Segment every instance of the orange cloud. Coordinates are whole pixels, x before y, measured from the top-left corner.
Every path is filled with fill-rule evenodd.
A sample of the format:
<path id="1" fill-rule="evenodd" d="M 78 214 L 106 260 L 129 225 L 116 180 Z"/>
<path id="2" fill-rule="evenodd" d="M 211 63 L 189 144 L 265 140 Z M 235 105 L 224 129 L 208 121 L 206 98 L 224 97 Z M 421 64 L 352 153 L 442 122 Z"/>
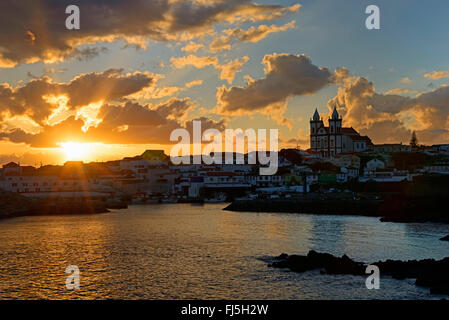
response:
<path id="1" fill-rule="evenodd" d="M 431 73 L 427 73 L 423 76 L 426 78 L 430 79 L 437 80 L 445 78 L 449 78 L 449 71 L 435 71 Z"/>
<path id="2" fill-rule="evenodd" d="M 198 51 L 200 49 L 204 47 L 204 45 L 202 44 L 196 43 L 191 41 L 180 50 L 190 53 L 194 53 Z"/>
<path id="3" fill-rule="evenodd" d="M 186 56 L 177 58 L 173 57 L 170 59 L 174 67 L 179 69 L 188 66 L 193 66 L 196 68 L 201 69 L 205 67 L 210 65 L 214 66 L 218 64 L 218 59 L 217 57 L 207 56 L 203 57 L 199 57 L 195 55 L 188 55 L 190 56 Z"/>
<path id="4" fill-rule="evenodd" d="M 373 84 L 364 78 L 360 77 L 338 89 L 338 94 L 327 103 L 330 111 L 335 105 L 344 118 L 345 126 L 352 126 L 365 135 L 369 135 L 375 143 L 396 142 L 408 142 L 412 130 L 416 131 L 422 143 L 441 143 L 449 139 L 449 86 L 442 86 L 435 90 L 420 94 L 413 98 L 391 94 L 377 94 Z"/>
<path id="5" fill-rule="evenodd" d="M 410 83 L 412 81 L 409 77 L 405 77 L 401 79 L 401 82 L 405 84 Z"/>
<path id="6" fill-rule="evenodd" d="M 195 55 L 186 56 L 177 58 L 171 58 L 171 62 L 175 68 L 183 68 L 188 66 L 192 66 L 196 68 L 200 69 L 204 68 L 208 66 L 212 66 L 216 69 L 220 71 L 219 79 L 226 80 L 230 84 L 232 84 L 236 73 L 240 72 L 241 68 L 249 59 L 246 55 L 240 59 L 236 59 L 222 65 L 219 62 L 218 58 L 214 56 L 209 56 L 199 57 Z"/>
<path id="7" fill-rule="evenodd" d="M 14 143 L 24 143 L 36 148 L 55 148 L 62 142 L 70 141 L 80 143 L 131 144 L 172 144 L 169 139 L 172 131 L 178 128 L 191 128 L 192 119 L 183 124 L 180 120 L 184 119 L 187 113 L 194 106 L 188 98 L 182 99 L 173 98 L 168 101 L 157 105 L 142 105 L 130 101 L 117 105 L 107 104 L 90 106 L 90 110 L 81 110 L 77 116 L 73 115 L 55 124 L 42 124 L 37 132 L 29 132 L 20 127 L 16 127 L 0 133 L 0 139 Z M 224 131 L 224 122 L 212 120 L 202 117 L 203 128 L 216 128 Z"/>
<path id="8" fill-rule="evenodd" d="M 236 59 L 229 62 L 229 63 L 222 65 L 217 65 L 216 68 L 221 71 L 220 75 L 220 79 L 225 80 L 231 85 L 235 77 L 235 74 L 241 71 L 241 67 L 247 62 L 249 61 L 249 56 L 245 56 L 240 59 Z"/>
<path id="9" fill-rule="evenodd" d="M 210 50 L 213 52 L 224 50 L 230 50 L 233 43 L 244 42 L 257 42 L 265 38 L 270 34 L 285 31 L 291 29 L 295 27 L 295 22 L 294 20 L 284 25 L 279 27 L 275 25 L 260 25 L 257 27 L 252 27 L 246 30 L 240 28 L 232 29 L 228 29 L 223 32 L 226 34 L 218 38 L 214 39 L 210 45 Z"/>
<path id="10" fill-rule="evenodd" d="M 12 115 L 26 115 L 41 125 L 46 120 L 59 108 L 71 110 L 75 110 L 93 103 L 102 101 L 106 102 L 117 101 L 130 95 L 135 94 L 144 89 L 153 86 L 158 77 L 146 72 L 138 72 L 125 74 L 122 69 L 110 69 L 103 72 L 97 73 L 87 73 L 76 77 L 67 83 L 56 83 L 46 76 L 38 79 L 34 79 L 24 85 L 13 88 L 6 84 L 0 84 L 0 121 L 2 112 L 8 111 Z M 65 97 L 64 106 L 61 107 L 60 97 Z"/>
<path id="11" fill-rule="evenodd" d="M 395 89 L 391 89 L 385 92 L 386 95 L 390 95 L 405 94 L 403 93 L 410 94 L 415 94 L 419 92 L 418 90 L 414 90 L 405 88 L 393 88 Z"/>

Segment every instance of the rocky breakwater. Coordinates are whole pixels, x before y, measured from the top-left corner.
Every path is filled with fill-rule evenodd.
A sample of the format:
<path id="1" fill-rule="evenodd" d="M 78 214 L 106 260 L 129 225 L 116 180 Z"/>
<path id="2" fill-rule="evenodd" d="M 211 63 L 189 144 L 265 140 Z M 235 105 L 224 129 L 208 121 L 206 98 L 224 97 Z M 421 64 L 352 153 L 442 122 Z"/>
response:
<path id="1" fill-rule="evenodd" d="M 291 213 L 327 214 L 336 215 L 354 215 L 363 216 L 380 217 L 382 222 L 430 222 L 449 223 L 449 213 L 446 208 L 445 201 L 446 197 L 438 196 L 408 196 L 400 194 L 390 195 L 374 199 L 366 198 L 356 199 L 342 194 L 328 195 L 309 195 L 292 199 L 267 199 L 245 200 L 237 200 L 233 202 L 223 210 L 246 212 L 268 212 Z"/>
<path id="2" fill-rule="evenodd" d="M 105 202 L 100 200 L 95 200 L 88 198 L 65 199 L 61 198 L 55 199 L 33 199 L 33 215 L 71 215 L 105 213 L 109 212 L 109 211 Z"/>
<path id="3" fill-rule="evenodd" d="M 16 193 L 7 192 L 0 189 L 0 219 L 28 215 L 32 214 L 34 207 L 32 201 Z"/>
<path id="4" fill-rule="evenodd" d="M 431 196 L 427 195 L 423 196 L 409 196 L 402 194 L 397 195 L 390 195 L 385 197 L 379 211 L 380 215 L 382 216 L 381 221 L 386 222 L 401 222 L 405 223 L 410 222 L 428 222 L 449 223 L 449 212 L 447 209 L 447 196 L 439 195 Z"/>
<path id="5" fill-rule="evenodd" d="M 23 216 L 42 215 L 61 215 L 84 214 L 104 213 L 109 212 L 106 204 L 104 201 L 87 198 L 76 198 L 72 199 L 47 197 L 49 198 L 28 198 L 16 193 L 13 193 L 0 190 L 0 219 Z"/>
<path id="6" fill-rule="evenodd" d="M 397 279 L 404 279 L 409 278 L 416 279 L 416 285 L 430 288 L 430 292 L 434 294 L 449 294 L 449 256 L 441 260 L 430 259 L 402 261 L 398 260 L 390 260 L 374 262 L 369 264 L 379 267 L 381 277 L 387 275 Z M 286 268 L 294 272 L 304 272 L 316 269 L 321 269 L 321 272 L 327 274 L 342 274 L 367 276 L 366 271 L 366 267 L 368 263 L 354 261 L 347 256 L 337 257 L 327 253 L 321 253 L 311 250 L 306 256 L 302 255 L 289 255 L 284 253 L 273 259 L 269 266 L 275 268 Z"/>
<path id="7" fill-rule="evenodd" d="M 250 200 L 237 200 L 233 202 L 223 210 L 233 211 L 250 212 L 270 212 L 293 213 L 333 214 L 334 215 L 352 215 L 375 216 L 380 216 L 379 210 L 382 202 L 378 200 L 368 200 L 340 199 L 321 197 L 306 197 L 308 198 L 290 199 L 272 199 Z"/>

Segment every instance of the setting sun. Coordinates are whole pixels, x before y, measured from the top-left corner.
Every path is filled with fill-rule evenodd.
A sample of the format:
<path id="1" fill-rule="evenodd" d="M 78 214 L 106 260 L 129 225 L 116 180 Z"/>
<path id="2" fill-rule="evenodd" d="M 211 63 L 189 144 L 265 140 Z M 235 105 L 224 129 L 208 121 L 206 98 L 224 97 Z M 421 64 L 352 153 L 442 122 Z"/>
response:
<path id="1" fill-rule="evenodd" d="M 61 148 L 66 157 L 67 162 L 68 161 L 81 160 L 85 160 L 90 156 L 91 152 L 91 145 L 87 143 L 67 142 L 63 143 L 60 143 L 60 144 L 62 148 Z"/>

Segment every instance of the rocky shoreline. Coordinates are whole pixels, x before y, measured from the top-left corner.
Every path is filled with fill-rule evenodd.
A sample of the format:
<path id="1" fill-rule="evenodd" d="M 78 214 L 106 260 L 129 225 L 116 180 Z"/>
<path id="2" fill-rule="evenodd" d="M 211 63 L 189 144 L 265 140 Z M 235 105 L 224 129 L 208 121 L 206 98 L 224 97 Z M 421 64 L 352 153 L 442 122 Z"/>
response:
<path id="1" fill-rule="evenodd" d="M 238 200 L 234 201 L 224 209 L 229 211 L 256 212 L 300 213 L 327 214 L 338 215 L 356 215 L 371 216 L 375 217 L 379 216 L 379 207 L 381 203 L 379 200 L 351 200 L 323 199 L 309 199 L 280 199 L 244 200 Z"/>
<path id="2" fill-rule="evenodd" d="M 380 221 L 389 222 L 430 222 L 449 223 L 449 214 L 444 203 L 445 199 L 442 197 L 406 197 L 399 195 L 390 195 L 390 196 L 378 199 L 355 199 L 328 197 L 305 197 L 293 199 L 268 199 L 246 200 L 236 200 L 229 205 L 223 210 L 245 212 L 264 212 L 287 213 L 321 214 L 334 215 L 352 215 L 376 217 L 380 217 Z"/>
<path id="3" fill-rule="evenodd" d="M 0 219 L 11 218 L 25 216 L 60 215 L 92 214 L 109 212 L 107 203 L 103 201 L 86 198 L 76 199 L 64 199 L 60 198 L 52 199 L 34 199 L 25 197 L 15 193 L 0 191 Z"/>
<path id="4" fill-rule="evenodd" d="M 449 295 L 449 256 L 441 260 L 430 259 L 402 261 L 398 260 L 389 260 L 370 263 L 370 265 L 375 265 L 379 268 L 381 276 L 389 275 L 395 279 L 402 280 L 408 278 L 416 279 L 416 285 L 429 288 L 431 294 L 445 294 Z M 321 273 L 337 275 L 354 275 L 367 276 L 366 271 L 367 263 L 354 261 L 347 256 L 337 257 L 327 253 L 319 253 L 311 249 L 306 256 L 302 255 L 289 255 L 284 253 L 277 257 L 275 257 L 268 267 L 279 268 L 285 268 L 295 272 L 303 273 L 310 270 L 321 269 Z"/>

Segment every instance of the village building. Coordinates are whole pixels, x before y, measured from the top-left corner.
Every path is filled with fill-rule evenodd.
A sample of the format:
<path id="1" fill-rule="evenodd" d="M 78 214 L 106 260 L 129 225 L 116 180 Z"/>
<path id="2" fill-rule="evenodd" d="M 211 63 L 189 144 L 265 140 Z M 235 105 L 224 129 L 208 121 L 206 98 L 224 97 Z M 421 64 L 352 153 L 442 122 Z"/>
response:
<path id="1" fill-rule="evenodd" d="M 331 117 L 328 121 L 329 125 L 325 126 L 323 121 L 316 109 L 312 119 L 310 119 L 310 147 L 312 152 L 326 158 L 335 156 L 342 153 L 355 153 L 367 151 L 372 145 L 370 138 L 366 136 L 361 136 L 353 127 L 343 127 L 342 124 L 343 119 L 340 116 L 335 106 Z"/>

